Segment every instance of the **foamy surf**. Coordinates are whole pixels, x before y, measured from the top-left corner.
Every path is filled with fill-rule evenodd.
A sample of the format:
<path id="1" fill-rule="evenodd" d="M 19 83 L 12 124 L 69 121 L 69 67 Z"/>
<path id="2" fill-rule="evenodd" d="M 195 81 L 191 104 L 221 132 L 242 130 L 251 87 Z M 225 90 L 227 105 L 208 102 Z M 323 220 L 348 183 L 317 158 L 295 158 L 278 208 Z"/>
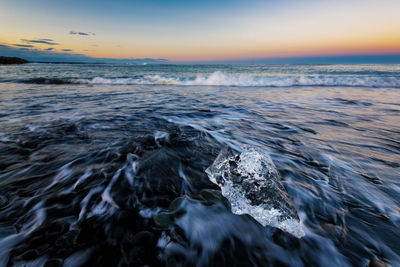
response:
<path id="1" fill-rule="evenodd" d="M 216 71 L 210 74 L 199 74 L 190 77 L 184 76 L 149 75 L 119 78 L 114 78 L 98 77 L 83 79 L 85 78 L 36 78 L 22 81 L 27 83 L 50 84 L 76 84 L 99 85 L 166 85 L 189 86 L 232 86 L 255 87 L 280 87 L 303 86 L 315 86 L 346 87 L 372 87 L 395 88 L 400 88 L 400 77 L 394 76 L 374 76 L 352 75 L 345 76 L 343 75 L 338 76 L 332 75 L 272 75 L 232 74 Z"/>

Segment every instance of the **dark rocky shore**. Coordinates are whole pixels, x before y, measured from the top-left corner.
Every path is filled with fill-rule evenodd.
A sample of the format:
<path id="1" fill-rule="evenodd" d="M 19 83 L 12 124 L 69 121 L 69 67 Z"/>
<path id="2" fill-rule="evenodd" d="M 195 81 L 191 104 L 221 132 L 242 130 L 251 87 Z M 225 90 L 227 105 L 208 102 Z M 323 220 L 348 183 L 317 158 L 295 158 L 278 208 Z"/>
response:
<path id="1" fill-rule="evenodd" d="M 21 64 L 30 63 L 26 60 L 21 58 L 15 57 L 8 57 L 0 56 L 0 65 L 3 64 L 7 65 L 12 64 Z"/>

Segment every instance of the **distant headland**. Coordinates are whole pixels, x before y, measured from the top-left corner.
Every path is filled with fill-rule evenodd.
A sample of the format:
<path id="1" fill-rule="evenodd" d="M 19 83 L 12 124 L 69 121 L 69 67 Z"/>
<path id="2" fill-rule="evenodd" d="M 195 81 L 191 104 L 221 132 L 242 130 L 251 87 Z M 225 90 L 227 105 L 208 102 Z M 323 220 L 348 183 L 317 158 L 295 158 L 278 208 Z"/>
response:
<path id="1" fill-rule="evenodd" d="M 30 62 L 26 60 L 21 58 L 15 57 L 8 57 L 0 56 L 0 64 L 6 64 L 4 65 L 15 64 L 23 64 L 28 63 Z"/>
<path id="2" fill-rule="evenodd" d="M 153 64 L 165 64 L 170 63 L 165 59 L 154 59 L 150 58 L 136 59 L 124 59 L 102 58 L 96 58 L 86 57 L 81 60 L 74 58 L 69 59 L 69 58 L 64 59 L 62 58 L 58 58 L 34 59 L 31 58 L 28 60 L 19 57 L 11 56 L 0 56 L 0 65 L 22 64 L 29 63 L 35 63 L 58 64 L 136 64 L 140 65 Z"/>

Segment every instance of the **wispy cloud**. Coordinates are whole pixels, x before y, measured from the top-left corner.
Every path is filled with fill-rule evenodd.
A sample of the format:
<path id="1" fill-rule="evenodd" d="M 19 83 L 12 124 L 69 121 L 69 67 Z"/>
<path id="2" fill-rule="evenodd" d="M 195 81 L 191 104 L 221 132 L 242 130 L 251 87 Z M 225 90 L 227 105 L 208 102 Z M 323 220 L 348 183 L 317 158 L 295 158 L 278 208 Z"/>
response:
<path id="1" fill-rule="evenodd" d="M 62 49 L 62 51 L 67 52 L 69 52 L 73 50 L 71 49 Z"/>
<path id="2" fill-rule="evenodd" d="M 26 39 L 22 39 L 20 40 L 26 43 L 37 43 L 51 45 L 58 45 L 60 44 L 53 41 L 55 40 L 49 39 L 38 39 L 30 40 Z"/>
<path id="3" fill-rule="evenodd" d="M 17 47 L 29 48 L 34 47 L 33 45 L 29 45 L 19 44 L 12 44 Z"/>
<path id="4" fill-rule="evenodd" d="M 79 35 L 83 36 L 96 35 L 95 33 L 89 32 L 81 32 L 72 30 L 68 33 L 71 35 Z"/>
<path id="5" fill-rule="evenodd" d="M 44 50 L 49 51 L 50 51 L 54 49 L 55 48 L 50 47 Z"/>

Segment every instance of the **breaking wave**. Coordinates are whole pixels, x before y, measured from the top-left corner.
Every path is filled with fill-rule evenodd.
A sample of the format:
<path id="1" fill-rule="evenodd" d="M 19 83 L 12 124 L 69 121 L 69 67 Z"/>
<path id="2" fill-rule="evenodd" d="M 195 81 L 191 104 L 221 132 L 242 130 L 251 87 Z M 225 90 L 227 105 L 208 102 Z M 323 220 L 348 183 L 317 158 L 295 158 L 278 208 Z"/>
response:
<path id="1" fill-rule="evenodd" d="M 225 73 L 220 71 L 216 71 L 208 75 L 200 75 L 188 77 L 181 77 L 157 75 L 152 75 L 136 76 L 129 78 L 106 78 L 102 77 L 86 78 L 35 78 L 21 81 L 24 83 L 45 84 L 77 84 L 100 85 L 168 85 L 191 86 L 238 86 L 261 87 L 280 87 L 303 86 L 319 86 L 342 87 L 373 87 L 396 88 L 400 88 L 400 77 L 396 76 L 345 76 L 323 75 L 307 75 L 285 76 L 274 76 L 252 75 L 237 74 L 237 75 Z"/>

